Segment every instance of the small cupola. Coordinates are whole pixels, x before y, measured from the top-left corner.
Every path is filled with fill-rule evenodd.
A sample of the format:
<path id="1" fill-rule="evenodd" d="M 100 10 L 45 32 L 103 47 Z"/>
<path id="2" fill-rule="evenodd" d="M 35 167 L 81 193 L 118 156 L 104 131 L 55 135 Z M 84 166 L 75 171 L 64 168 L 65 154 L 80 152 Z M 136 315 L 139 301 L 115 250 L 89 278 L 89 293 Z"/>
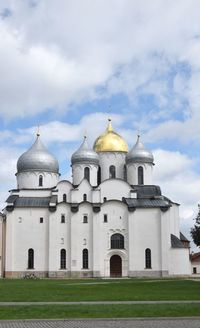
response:
<path id="1" fill-rule="evenodd" d="M 29 150 L 22 154 L 19 158 L 17 164 L 17 173 L 33 171 L 38 171 L 47 172 L 58 173 L 59 171 L 59 167 L 57 159 L 49 152 L 42 142 L 40 138 L 40 134 L 38 132 L 36 140 Z"/>
<path id="2" fill-rule="evenodd" d="M 78 150 L 74 152 L 71 158 L 72 165 L 75 164 L 79 164 L 83 163 L 94 164 L 98 165 L 99 163 L 99 157 L 97 153 L 93 150 L 89 148 L 87 141 L 87 137 L 85 136 L 84 135 L 84 139 L 81 145 L 78 149 Z"/>
<path id="3" fill-rule="evenodd" d="M 154 162 L 154 158 L 152 152 L 146 149 L 142 142 L 140 140 L 140 135 L 138 135 L 136 144 L 134 146 L 128 153 L 126 157 L 126 162 L 127 164 L 134 163 L 148 163 L 153 164 Z"/>

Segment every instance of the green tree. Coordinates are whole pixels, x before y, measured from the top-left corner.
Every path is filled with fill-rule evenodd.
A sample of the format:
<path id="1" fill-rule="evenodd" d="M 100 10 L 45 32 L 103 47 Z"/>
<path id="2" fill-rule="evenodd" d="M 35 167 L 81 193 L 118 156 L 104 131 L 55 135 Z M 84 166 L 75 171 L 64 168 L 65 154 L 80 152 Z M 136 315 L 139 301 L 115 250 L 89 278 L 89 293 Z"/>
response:
<path id="1" fill-rule="evenodd" d="M 190 232 L 193 240 L 193 241 L 196 245 L 196 246 L 200 247 L 200 204 L 198 204 L 198 213 L 195 219 L 195 224 L 193 228 L 192 227 Z"/>

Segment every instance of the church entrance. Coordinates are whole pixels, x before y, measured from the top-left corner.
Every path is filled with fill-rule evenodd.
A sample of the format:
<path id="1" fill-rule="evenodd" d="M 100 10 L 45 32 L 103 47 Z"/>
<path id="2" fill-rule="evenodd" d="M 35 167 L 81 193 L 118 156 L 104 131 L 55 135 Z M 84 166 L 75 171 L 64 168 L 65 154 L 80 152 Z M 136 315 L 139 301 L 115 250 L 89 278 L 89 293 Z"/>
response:
<path id="1" fill-rule="evenodd" d="M 113 277 L 121 277 L 122 275 L 122 261 L 121 257 L 117 255 L 113 255 L 110 259 L 110 276 Z"/>

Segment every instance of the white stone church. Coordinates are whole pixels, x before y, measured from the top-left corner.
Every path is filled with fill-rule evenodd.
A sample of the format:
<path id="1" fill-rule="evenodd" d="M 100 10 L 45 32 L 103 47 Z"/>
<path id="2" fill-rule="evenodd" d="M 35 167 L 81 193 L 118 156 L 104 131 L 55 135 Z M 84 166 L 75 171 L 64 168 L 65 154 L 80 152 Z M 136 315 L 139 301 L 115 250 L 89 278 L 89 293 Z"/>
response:
<path id="1" fill-rule="evenodd" d="M 17 188 L 10 191 L 5 210 L 0 219 L 0 273 L 1 277 L 16 278 L 31 274 L 40 277 L 125 277 L 148 276 L 157 277 L 191 274 L 191 264 L 189 258 L 189 242 L 180 231 L 179 216 L 179 205 L 163 195 L 159 186 L 154 185 L 152 179 L 154 160 L 152 153 L 144 147 L 139 136 L 136 143 L 130 151 L 124 139 L 113 130 L 110 118 L 106 132 L 97 138 L 92 149 L 88 145 L 85 137 L 80 147 L 71 157 L 72 181 L 60 180 L 58 160 L 45 148 L 38 133 L 35 142 L 30 149 L 20 156 L 17 163 Z"/>

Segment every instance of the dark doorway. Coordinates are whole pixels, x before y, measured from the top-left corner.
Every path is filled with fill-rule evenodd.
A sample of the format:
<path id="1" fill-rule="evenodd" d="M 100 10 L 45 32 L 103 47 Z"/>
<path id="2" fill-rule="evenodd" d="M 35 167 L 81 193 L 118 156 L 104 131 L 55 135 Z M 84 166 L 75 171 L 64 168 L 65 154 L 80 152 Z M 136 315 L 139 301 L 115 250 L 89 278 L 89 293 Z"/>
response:
<path id="1" fill-rule="evenodd" d="M 110 276 L 113 277 L 121 277 L 122 275 L 122 261 L 121 257 L 117 255 L 113 255 L 110 259 Z"/>

